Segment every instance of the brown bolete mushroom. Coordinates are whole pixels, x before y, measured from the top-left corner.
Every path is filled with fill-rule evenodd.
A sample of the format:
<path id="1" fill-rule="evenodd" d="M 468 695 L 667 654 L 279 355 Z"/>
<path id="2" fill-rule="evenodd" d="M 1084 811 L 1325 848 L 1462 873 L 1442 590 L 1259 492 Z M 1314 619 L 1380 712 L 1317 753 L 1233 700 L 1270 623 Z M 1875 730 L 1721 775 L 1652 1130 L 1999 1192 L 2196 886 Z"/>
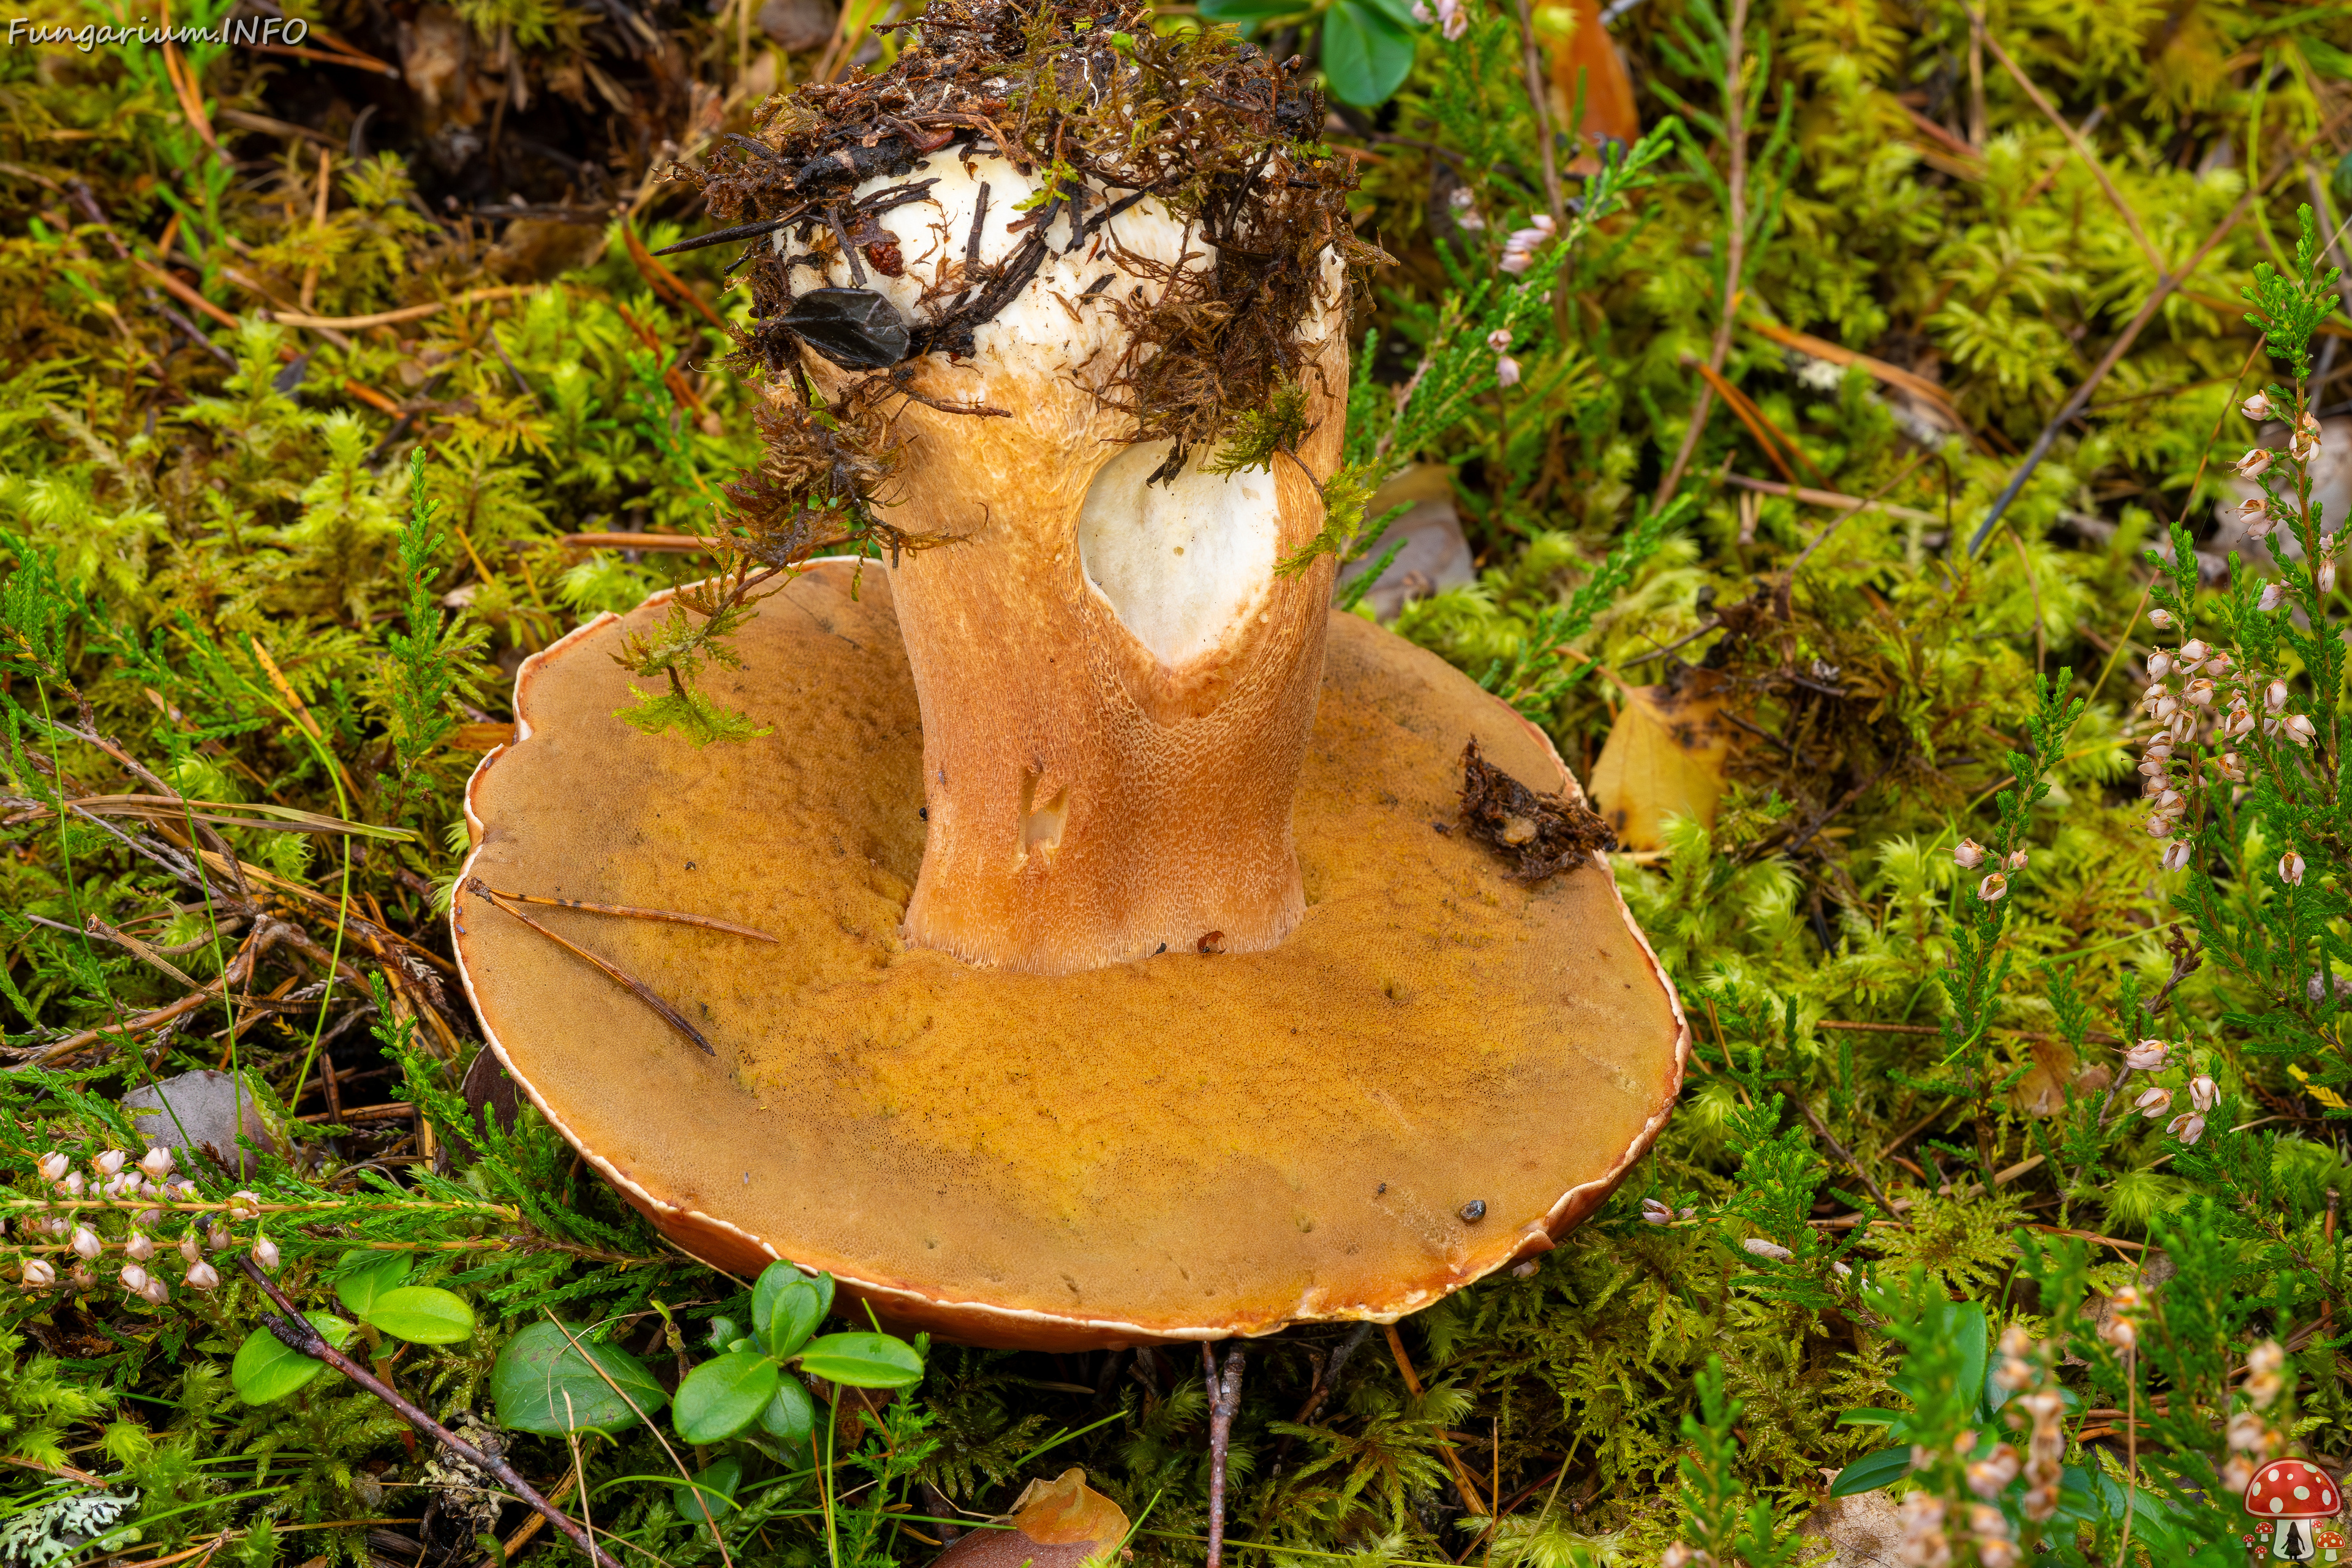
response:
<path id="1" fill-rule="evenodd" d="M 734 491 L 742 558 L 709 584 L 588 624 L 526 663 L 517 680 L 517 742 L 484 760 L 467 797 L 475 843 L 452 917 L 460 964 L 489 1042 L 539 1109 L 680 1246 L 747 1276 L 779 1256 L 828 1272 L 887 1319 L 982 1344 L 1060 1348 L 1266 1332 L 1302 1319 L 1391 1319 L 1549 1247 L 1602 1202 L 1664 1120 L 1688 1042 L 1675 994 L 1577 824 L 1601 830 L 1543 734 L 1446 664 L 1356 616 L 1332 614 L 1326 489 L 1341 454 L 1346 171 L 1308 143 L 1322 110 L 1281 68 L 1214 32 L 1160 40 L 1135 12 L 937 0 L 890 73 L 804 91 L 706 182 L 747 253 L 770 402 L 766 468 Z M 646 731 L 647 648 L 690 641 L 689 605 L 734 634 L 697 697 L 740 716 L 736 743 L 697 750 Z M 811 559 L 839 531 L 888 547 L 889 563 Z M 1472 743 L 1488 773 L 1465 814 L 1462 757 Z M 687 912 L 705 924 L 620 918 L 617 910 Z"/>

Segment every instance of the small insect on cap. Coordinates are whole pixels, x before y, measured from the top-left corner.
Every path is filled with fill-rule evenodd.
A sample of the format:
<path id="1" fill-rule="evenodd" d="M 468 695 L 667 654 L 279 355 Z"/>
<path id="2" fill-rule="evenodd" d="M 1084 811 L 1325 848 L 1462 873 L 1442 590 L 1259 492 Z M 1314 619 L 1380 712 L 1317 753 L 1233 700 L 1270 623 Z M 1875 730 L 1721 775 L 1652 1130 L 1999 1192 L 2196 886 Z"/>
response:
<path id="1" fill-rule="evenodd" d="M 2282 1458 L 2267 1462 L 2255 1474 L 2243 1494 L 2246 1511 L 2263 1519 L 2308 1519 L 2334 1517 L 2340 1502 L 2336 1483 L 2326 1472 L 2302 1459 Z"/>

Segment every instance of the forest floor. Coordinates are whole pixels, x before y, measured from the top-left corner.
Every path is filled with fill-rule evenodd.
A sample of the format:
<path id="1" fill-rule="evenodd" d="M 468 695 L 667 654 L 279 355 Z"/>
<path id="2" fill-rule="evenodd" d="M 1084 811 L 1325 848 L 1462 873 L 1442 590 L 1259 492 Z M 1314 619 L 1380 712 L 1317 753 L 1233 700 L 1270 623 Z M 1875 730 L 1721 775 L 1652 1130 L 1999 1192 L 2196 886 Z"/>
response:
<path id="1" fill-rule="evenodd" d="M 1318 1324 L 1250 1344 L 1228 1463 L 1227 1559 L 1381 1564 L 1800 1562 L 1873 1535 L 1899 1562 L 2244 1562 L 2237 1493 L 2265 1460 L 2352 1465 L 2343 1363 L 2347 908 L 2338 533 L 2352 500 L 2351 337 L 2335 279 L 2352 177 L 2352 12 L 2301 4 L 1756 0 L 1520 5 L 1205 0 L 1157 24 L 1236 23 L 1328 79 L 1358 234 L 1387 253 L 1359 301 L 1365 416 L 1423 376 L 1459 391 L 1397 449 L 1409 554 L 1365 605 L 1537 721 L 1619 824 L 1618 882 L 1694 1019 L 1696 1056 L 1674 1120 L 1612 1201 L 1555 1251 L 1385 1329 Z M 0 59 L 0 952 L 7 1297 L 0 1306 L 0 1564 L 460 1566 L 567 1548 L 522 1505 L 483 1494 L 376 1395 L 331 1373 L 297 1397 L 249 1404 L 268 1300 L 230 1261 L 265 1233 L 305 1309 L 425 1290 L 358 1330 L 375 1371 L 454 1430 L 478 1432 L 631 1564 L 913 1563 L 1069 1464 L 1126 1511 L 1138 1560 L 1197 1563 L 1209 1530 L 1210 1394 L 1190 1352 L 988 1352 L 930 1345 L 919 1384 L 863 1414 L 842 1401 L 826 1458 L 757 1435 L 669 1450 L 667 1415 L 603 1434 L 500 1426 L 500 1353 L 553 1310 L 670 1386 L 754 1310 L 744 1287 L 669 1247 L 500 1082 L 455 973 L 446 918 L 472 767 L 513 733 L 513 672 L 582 620 L 703 574 L 730 482 L 761 461 L 725 247 L 653 255 L 710 225 L 685 179 L 774 94 L 895 59 L 887 4 L 322 0 L 299 44 L 14 41 Z M 246 1162 L 138 1180 L 142 1085 L 227 1071 L 272 1132 Z M 681 1465 L 728 1499 L 718 1523 L 687 1518 Z M 44 0 L 37 23 L 102 24 L 103 6 Z"/>

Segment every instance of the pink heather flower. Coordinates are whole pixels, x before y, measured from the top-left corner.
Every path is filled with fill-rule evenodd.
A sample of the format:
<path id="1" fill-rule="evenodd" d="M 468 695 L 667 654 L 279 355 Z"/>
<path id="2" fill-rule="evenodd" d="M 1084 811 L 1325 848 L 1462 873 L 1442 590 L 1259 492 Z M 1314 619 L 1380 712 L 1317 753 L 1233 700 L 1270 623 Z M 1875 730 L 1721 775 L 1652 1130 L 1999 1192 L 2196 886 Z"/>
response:
<path id="1" fill-rule="evenodd" d="M 2003 1443 L 1999 1445 L 1984 1458 L 1969 1464 L 1966 1470 L 1967 1485 L 1978 1497 L 1990 1500 L 1998 1497 L 2002 1490 L 2015 1479 L 2020 1471 L 2020 1457 L 2012 1446 Z"/>
<path id="2" fill-rule="evenodd" d="M 2265 612 L 2274 612 L 2285 602 L 2286 591 L 2284 584 L 2274 581 L 2265 584 L 2258 597 L 2258 608 Z"/>
<path id="3" fill-rule="evenodd" d="M 2259 422 L 2272 417 L 2274 411 L 2273 406 L 2264 393 L 2257 392 L 2245 399 L 2242 405 L 2242 412 L 2247 419 Z"/>
<path id="4" fill-rule="evenodd" d="M 1486 220 L 1475 206 L 1475 194 L 1466 186 L 1458 186 L 1450 194 L 1449 202 L 1454 210 L 1455 219 L 1459 226 L 1467 231 L 1482 231 L 1486 226 Z M 1426 25 L 1433 21 L 1424 5 L 1417 0 L 1414 9 L 1416 19 Z"/>
<path id="5" fill-rule="evenodd" d="M 1985 850 L 1971 839 L 1964 838 L 1956 847 L 1954 852 L 1955 862 L 1961 869 L 1974 869 L 1984 860 Z"/>
<path id="6" fill-rule="evenodd" d="M 2316 590 L 2323 595 L 2333 594 L 2336 585 L 2338 567 L 2336 563 L 2332 559 L 2322 561 L 2315 574 Z"/>
<path id="7" fill-rule="evenodd" d="M 2215 695 L 2215 688 L 2212 680 L 2201 677 L 2188 683 L 2182 694 L 2184 700 L 2196 706 L 2210 706 Z"/>
<path id="8" fill-rule="evenodd" d="M 2222 727 L 2223 734 L 2231 739 L 2242 737 L 2252 731 L 2256 723 L 2254 715 L 2248 710 L 2239 709 L 2233 710 Z"/>
<path id="9" fill-rule="evenodd" d="M 2290 454 L 2300 462 L 2309 462 L 2321 449 L 2321 430 L 2318 422 L 2311 413 L 2307 411 L 2300 416 L 2295 432 L 2290 442 Z"/>
<path id="10" fill-rule="evenodd" d="M 1672 1208 L 1654 1198 L 1644 1198 L 1642 1205 L 1642 1216 L 1645 1223 L 1654 1226 L 1663 1226 L 1672 1223 L 1675 1217 Z"/>
<path id="11" fill-rule="evenodd" d="M 1442 35 L 1446 41 L 1457 41 L 1466 31 L 1468 17 L 1466 8 L 1457 0 L 1439 0 L 1439 11 L 1442 23 Z"/>
<path id="12" fill-rule="evenodd" d="M 2172 658 L 2162 650 L 2150 653 L 2147 662 L 2147 672 L 2152 680 L 2161 681 L 2170 671 L 2173 664 Z"/>
<path id="13" fill-rule="evenodd" d="M 1538 214 L 1531 217 L 1529 227 L 1515 230 L 1507 237 L 1504 253 L 1498 263 L 1502 270 L 1515 275 L 1524 273 L 1533 265 L 1533 252 L 1553 236 L 1555 226 L 1549 214 Z"/>
<path id="14" fill-rule="evenodd" d="M 2186 808 L 2185 796 L 2177 789 L 2168 788 L 2157 798 L 2157 808 L 2168 814 L 2178 814 Z"/>
<path id="15" fill-rule="evenodd" d="M 2205 1117 L 2191 1110 L 2177 1116 L 2168 1124 L 2167 1132 L 2188 1145 L 2194 1145 L 2200 1139 L 2206 1125 Z"/>
<path id="16" fill-rule="evenodd" d="M 2268 1446 L 2268 1424 L 2261 1415 L 2250 1410 L 2242 1410 L 2231 1415 L 2226 1427 L 2228 1447 L 2234 1451 L 2250 1454 L 2262 1453 Z"/>
<path id="17" fill-rule="evenodd" d="M 2218 1100 L 2218 1084 L 2210 1075 L 2200 1074 L 2190 1080 L 2188 1089 L 2192 1107 L 2198 1112 L 2209 1112 L 2213 1110 Z"/>
<path id="18" fill-rule="evenodd" d="M 2007 879 L 2001 873 L 1994 872 L 1984 878 L 1978 888 L 1978 896 L 1981 900 L 1989 902 L 1996 901 L 2005 896 L 2007 890 Z"/>
<path id="19" fill-rule="evenodd" d="M 186 1272 L 186 1283 L 193 1289 L 207 1291 L 216 1289 L 220 1282 L 220 1276 L 211 1264 L 199 1260 L 189 1267 Z"/>
<path id="20" fill-rule="evenodd" d="M 53 1184 L 62 1181 L 70 1169 L 70 1161 L 63 1152 L 53 1151 L 39 1160 L 37 1169 L 42 1178 Z"/>
<path id="21" fill-rule="evenodd" d="M 2177 827 L 2177 820 L 2170 815 L 2158 811 L 2151 815 L 2145 824 L 2145 830 L 2151 838 L 2169 838 Z"/>
<path id="22" fill-rule="evenodd" d="M 126 1289 L 134 1293 L 141 1291 L 147 1283 L 150 1278 L 146 1270 L 140 1264 L 132 1263 L 124 1266 L 120 1272 L 120 1279 Z"/>
<path id="23" fill-rule="evenodd" d="M 2149 610 L 2147 617 L 2150 625 L 2158 629 L 2169 629 L 2175 623 L 2174 618 L 2170 612 L 2163 608 L 2159 607 Z"/>
<path id="24" fill-rule="evenodd" d="M 2185 664 L 2197 664 L 2208 657 L 2211 649 L 2200 639 L 2191 639 L 2181 646 L 2179 653 Z"/>
<path id="25" fill-rule="evenodd" d="M 128 1157 L 123 1151 L 111 1149 L 102 1152 L 92 1159 L 91 1164 L 100 1176 L 110 1178 L 116 1175 L 122 1170 Z"/>
<path id="26" fill-rule="evenodd" d="M 2234 783 L 2244 783 L 2247 777 L 2242 757 L 2235 751 L 2223 753 L 2216 759 L 2214 764 L 2217 773 L 2225 780 Z"/>
<path id="27" fill-rule="evenodd" d="M 2189 865 L 2191 857 L 2191 845 L 2186 840 L 2176 840 L 2166 847 L 2162 860 L 2162 868 L 2168 872 L 2182 870 Z"/>
<path id="28" fill-rule="evenodd" d="M 2252 479 L 2260 476 L 2273 461 L 2275 454 L 2272 449 L 2265 447 L 2250 448 L 2233 467 L 2242 478 Z"/>
<path id="29" fill-rule="evenodd" d="M 266 1272 L 274 1272 L 279 1265 L 280 1254 L 277 1246 L 265 1236 L 256 1239 L 251 1250 L 251 1254 L 257 1265 Z"/>
<path id="30" fill-rule="evenodd" d="M 2250 527 L 2267 521 L 2269 510 L 2267 499 L 2262 495 L 2244 499 L 2235 510 L 2242 523 Z"/>
<path id="31" fill-rule="evenodd" d="M 1507 327 L 1496 329 L 1487 335 L 1486 341 L 1489 349 L 1499 354 L 1508 350 L 1512 343 L 1512 333 Z"/>
<path id="32" fill-rule="evenodd" d="M 2271 711 L 2277 712 L 2284 710 L 2290 697 L 2290 689 L 2283 679 L 2274 679 L 2264 688 L 2264 701 Z"/>
<path id="33" fill-rule="evenodd" d="M 2307 746 L 2311 744 L 2315 736 L 2315 727 L 2306 715 L 2295 714 L 2285 719 L 2281 728 L 2296 744 Z"/>
<path id="34" fill-rule="evenodd" d="M 152 1180 L 160 1182 L 169 1175 L 174 1167 L 174 1156 L 169 1148 L 158 1146 L 150 1148 L 139 1162 L 140 1168 Z"/>
<path id="35" fill-rule="evenodd" d="M 2291 886 L 2298 886 L 2304 881 L 2306 867 L 2304 858 L 2298 854 L 2291 850 L 2281 858 L 2278 868 L 2278 873 L 2283 881 Z"/>
<path id="36" fill-rule="evenodd" d="M 2125 1064 L 2127 1069 L 2141 1071 L 2161 1070 L 2169 1048 L 2168 1043 L 2160 1039 L 2145 1038 L 2125 1051 Z"/>
<path id="37" fill-rule="evenodd" d="M 2026 868 L 2029 861 L 2029 852 L 2024 848 L 2021 847 L 2006 857 L 2003 862 L 2003 868 L 2008 871 L 2021 871 Z"/>
<path id="38" fill-rule="evenodd" d="M 1498 358 L 1496 364 L 1496 377 L 1499 385 L 1506 388 L 1517 385 L 1521 378 L 1521 366 L 1514 358 L 1507 354 Z"/>
<path id="39" fill-rule="evenodd" d="M 46 1260 L 35 1258 L 26 1260 L 22 1267 L 21 1277 L 24 1286 L 28 1289 L 45 1289 L 54 1285 L 56 1279 L 55 1268 Z"/>
<path id="40" fill-rule="evenodd" d="M 86 1226 L 77 1225 L 72 1231 L 69 1244 L 75 1254 L 86 1260 L 96 1258 L 102 1250 L 102 1244 L 97 1233 Z"/>

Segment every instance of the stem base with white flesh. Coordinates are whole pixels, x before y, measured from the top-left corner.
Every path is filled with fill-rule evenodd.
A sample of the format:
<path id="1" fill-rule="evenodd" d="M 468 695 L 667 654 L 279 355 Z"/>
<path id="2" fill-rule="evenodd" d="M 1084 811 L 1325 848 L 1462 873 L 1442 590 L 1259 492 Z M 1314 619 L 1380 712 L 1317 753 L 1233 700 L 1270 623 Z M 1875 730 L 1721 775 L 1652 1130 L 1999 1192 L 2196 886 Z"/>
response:
<path id="1" fill-rule="evenodd" d="M 899 934 L 928 845 L 924 731 L 887 571 L 822 563 L 766 601 L 739 642 L 748 668 L 714 674 L 711 691 L 767 732 L 701 752 L 640 733 L 619 718 L 631 678 L 607 657 L 630 627 L 659 621 L 664 602 L 591 624 L 526 665 L 517 683 L 520 740 L 486 760 L 467 793 L 477 843 L 455 905 L 456 952 L 488 1038 L 544 1115 L 679 1245 L 748 1277 L 776 1255 L 832 1272 L 887 1321 L 980 1344 L 1061 1349 L 1267 1332 L 1296 1321 L 1393 1318 L 1539 1251 L 1596 1208 L 1654 1135 L 1673 1100 L 1688 1040 L 1674 994 L 1599 863 L 1527 887 L 1459 826 L 1465 743 L 1531 788 L 1578 793 L 1542 735 L 1444 662 L 1356 616 L 1331 616 L 1293 811 L 1305 911 L 1286 939 L 1265 952 L 1170 952 L 1052 977 L 964 962 Z M 474 879 L 506 893 L 709 916 L 780 940 L 535 903 L 530 915 L 656 994 L 711 1045 L 705 1052 L 607 973 L 467 889 Z"/>
<path id="2" fill-rule="evenodd" d="M 977 334 L 970 359 L 932 355 L 901 367 L 910 396 L 891 411 L 896 468 L 878 510 L 896 531 L 932 544 L 897 560 L 891 580 L 924 721 L 929 849 L 906 919 L 907 940 L 970 960 L 1038 973 L 1068 973 L 1193 946 L 1213 932 L 1227 952 L 1262 951 L 1282 942 L 1305 911 L 1290 807 L 1313 715 L 1333 566 L 1328 557 L 1286 576 L 1276 568 L 1314 540 L 1326 517 L 1318 487 L 1339 464 L 1348 380 L 1344 283 L 1335 257 L 1299 340 L 1309 346 L 1302 436 L 1264 467 L 1210 473 L 1211 450 L 1195 447 L 1171 476 L 1168 443 L 1132 444 L 1128 316 L 1216 258 L 1196 231 L 1153 202 L 1118 203 L 1106 191 L 1041 208 L 1051 191 L 1002 157 L 941 153 L 918 166 L 927 192 L 883 216 L 902 275 L 860 277 L 836 258 L 826 282 L 869 284 L 909 319 L 967 263 L 1006 263 L 1041 218 L 1044 248 L 1031 279 Z M 805 366 L 830 394 L 845 377 L 812 351 Z"/>

